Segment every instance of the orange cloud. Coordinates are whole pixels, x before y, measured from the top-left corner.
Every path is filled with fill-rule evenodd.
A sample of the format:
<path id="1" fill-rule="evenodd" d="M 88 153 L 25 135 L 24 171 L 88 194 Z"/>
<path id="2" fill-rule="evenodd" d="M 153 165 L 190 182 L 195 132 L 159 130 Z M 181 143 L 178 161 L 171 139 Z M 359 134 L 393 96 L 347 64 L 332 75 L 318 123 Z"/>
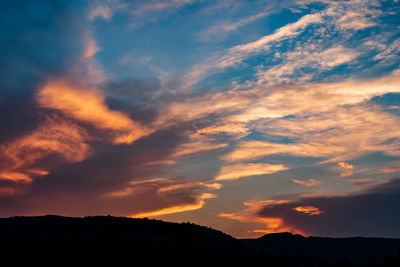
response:
<path id="1" fill-rule="evenodd" d="M 148 162 L 144 165 L 150 166 L 159 165 L 173 165 L 177 163 L 173 160 L 158 160 L 160 161 L 154 161 Z"/>
<path id="2" fill-rule="evenodd" d="M 346 172 L 342 173 L 341 172 L 340 177 L 345 177 L 353 175 L 355 173 L 352 171 L 348 171 Z"/>
<path id="3" fill-rule="evenodd" d="M 182 212 L 195 210 L 199 209 L 203 207 L 205 203 L 204 199 L 214 198 L 217 197 L 213 194 L 203 193 L 197 197 L 196 202 L 191 204 L 180 204 L 154 211 L 145 212 L 134 214 L 128 217 L 135 218 L 154 217 L 162 215 L 177 213 Z"/>
<path id="4" fill-rule="evenodd" d="M 251 218 L 240 215 L 233 213 L 220 213 L 219 212 L 218 217 L 231 219 L 234 220 L 244 222 L 254 222 L 261 223 L 265 225 L 265 229 L 248 230 L 248 233 L 259 233 L 266 234 L 284 232 L 293 232 L 293 229 L 285 226 L 283 219 L 278 217 L 263 218 L 259 217 L 255 217 Z M 295 232 L 298 233 L 298 231 Z"/>
<path id="5" fill-rule="evenodd" d="M 163 178 L 154 178 L 152 179 L 138 180 L 134 180 L 128 183 L 128 185 L 121 189 L 116 191 L 110 192 L 104 195 L 104 196 L 109 197 L 125 197 L 146 191 L 149 188 L 153 189 L 156 188 L 156 190 L 163 187 L 164 186 L 169 185 L 173 182 L 169 179 Z"/>
<path id="6" fill-rule="evenodd" d="M 31 174 L 39 176 L 43 176 L 49 174 L 49 171 L 44 170 L 40 169 L 28 169 L 27 172 Z"/>
<path id="7" fill-rule="evenodd" d="M 218 217 L 225 218 L 247 223 L 257 223 L 261 224 L 266 228 L 262 229 L 247 230 L 247 234 L 236 233 L 235 236 L 240 236 L 241 238 L 245 238 L 249 236 L 249 234 L 255 234 L 260 233 L 265 234 L 283 232 L 290 232 L 294 234 L 299 234 L 306 235 L 305 233 L 298 229 L 292 226 L 286 224 L 283 218 L 277 217 L 262 217 L 257 215 L 260 210 L 264 207 L 269 206 L 271 207 L 280 205 L 290 203 L 289 201 L 285 200 L 263 200 L 259 201 L 247 201 L 243 203 L 247 208 L 241 211 L 233 213 L 222 213 L 218 214 Z"/>
<path id="8" fill-rule="evenodd" d="M 106 106 L 104 95 L 98 90 L 94 88 L 83 89 L 67 80 L 60 79 L 58 80 L 52 80 L 46 83 L 37 93 L 37 101 L 41 107 L 60 111 L 67 116 L 92 125 L 99 129 L 108 130 L 113 131 L 113 144 L 129 144 L 153 132 L 153 131 L 130 119 L 128 115 L 122 112 L 111 110 Z"/>
<path id="9" fill-rule="evenodd" d="M 343 168 L 344 169 L 349 170 L 345 172 L 340 174 L 340 177 L 345 177 L 353 175 L 354 173 L 353 171 L 354 167 L 353 165 L 343 162 L 339 162 L 338 165 L 339 166 Z"/>
<path id="10" fill-rule="evenodd" d="M 307 214 L 308 215 L 318 215 L 322 213 L 323 212 L 316 207 L 310 206 L 299 206 L 292 209 L 294 210 L 303 213 Z"/>
<path id="11" fill-rule="evenodd" d="M 400 170 L 400 168 L 382 168 L 384 169 L 380 169 L 379 172 L 382 173 L 390 173 L 399 172 Z"/>
<path id="12" fill-rule="evenodd" d="M 185 143 L 178 146 L 172 156 L 175 157 L 180 157 L 188 155 L 195 154 L 203 153 L 209 151 L 215 150 L 226 147 L 228 144 L 224 143 L 216 144 L 205 141 L 194 141 L 196 142 Z"/>
<path id="13" fill-rule="evenodd" d="M 176 184 L 168 186 L 162 187 L 157 191 L 159 192 L 163 192 L 175 190 L 188 188 L 192 188 L 198 186 L 207 187 L 205 188 L 214 189 L 218 189 L 222 188 L 222 185 L 218 183 L 209 184 L 201 182 L 185 182 L 187 183 Z"/>
<path id="14" fill-rule="evenodd" d="M 46 175 L 50 172 L 41 168 L 31 168 L 39 160 L 51 155 L 59 155 L 67 162 L 81 162 L 91 154 L 91 149 L 89 145 L 84 142 L 89 138 L 86 131 L 82 128 L 68 121 L 55 117 L 49 117 L 32 132 L 7 143 L 0 145 L 0 157 L 2 161 L 0 172 L 0 179 L 29 184 L 32 182 L 35 177 Z"/>
<path id="15" fill-rule="evenodd" d="M 291 181 L 298 184 L 309 187 L 314 186 L 321 184 L 321 182 L 317 180 L 313 179 L 303 180 L 292 179 Z"/>
<path id="16" fill-rule="evenodd" d="M 93 57 L 100 49 L 97 45 L 95 40 L 92 38 L 88 32 L 87 31 L 83 38 L 84 44 L 84 51 L 82 57 L 86 59 Z"/>
<path id="17" fill-rule="evenodd" d="M 338 165 L 339 166 L 346 169 L 354 169 L 354 166 L 348 163 L 343 162 L 339 162 Z"/>
<path id="18" fill-rule="evenodd" d="M 227 166 L 223 166 L 216 177 L 214 179 L 218 181 L 225 180 L 235 180 L 244 177 L 266 174 L 270 174 L 289 169 L 283 165 L 274 165 L 262 163 L 249 163 L 247 164 L 238 164 Z"/>
<path id="19" fill-rule="evenodd" d="M 247 201 L 243 202 L 244 205 L 250 207 L 257 209 L 262 207 L 269 206 L 274 206 L 289 203 L 289 201 L 287 200 L 254 200 L 250 201 Z"/>
<path id="20" fill-rule="evenodd" d="M 27 175 L 23 173 L 13 172 L 3 172 L 1 173 L 0 174 L 0 180 L 7 180 L 15 182 L 30 183 L 32 182 L 32 178 Z"/>
<path id="21" fill-rule="evenodd" d="M 58 154 L 63 156 L 66 161 L 73 162 L 79 162 L 85 159 L 90 154 L 91 150 L 89 146 L 84 142 L 88 137 L 86 131 L 80 127 L 72 123 L 56 118 L 47 118 L 45 122 L 39 125 L 34 132 L 30 133 L 2 146 L 1 151 L 5 158 L 12 162 L 13 168 L 17 168 L 31 165 L 37 160 L 51 154 Z"/>

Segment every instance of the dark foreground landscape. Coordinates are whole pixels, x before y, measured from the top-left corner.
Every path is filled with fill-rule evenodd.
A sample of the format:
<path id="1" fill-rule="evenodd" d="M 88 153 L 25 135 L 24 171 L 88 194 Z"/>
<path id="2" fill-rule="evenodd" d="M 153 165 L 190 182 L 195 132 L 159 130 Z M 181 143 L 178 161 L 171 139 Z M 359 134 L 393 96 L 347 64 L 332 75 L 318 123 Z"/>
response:
<path id="1" fill-rule="evenodd" d="M 217 230 L 189 223 L 171 223 L 155 220 L 105 216 L 78 218 L 55 216 L 41 216 L 39 217 L 17 217 L 0 219 L 1 258 L 4 262 L 12 260 L 7 266 L 28 266 L 40 264 L 58 266 L 96 266 L 100 264 L 108 266 L 400 266 L 399 252 L 400 248 L 400 239 L 368 238 L 333 238 L 305 237 L 288 233 L 270 234 L 257 239 L 236 239 Z"/>

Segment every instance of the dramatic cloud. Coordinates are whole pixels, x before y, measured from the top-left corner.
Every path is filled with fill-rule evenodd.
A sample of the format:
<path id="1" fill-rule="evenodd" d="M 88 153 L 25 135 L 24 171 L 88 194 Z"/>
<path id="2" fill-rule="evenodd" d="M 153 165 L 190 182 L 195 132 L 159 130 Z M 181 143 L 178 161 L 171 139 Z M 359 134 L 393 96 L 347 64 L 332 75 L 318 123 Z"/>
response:
<path id="1" fill-rule="evenodd" d="M 2 46 L 0 53 L 0 216 L 54 214 L 77 216 L 106 214 L 137 217 L 146 216 L 178 221 L 191 221 L 218 228 L 240 237 L 258 236 L 262 233 L 285 231 L 307 234 L 336 235 L 397 235 L 397 182 L 378 185 L 393 178 L 399 170 L 400 144 L 400 69 L 400 26 L 397 18 L 400 8 L 398 1 L 356 0 L 343 1 L 313 0 L 252 1 L 142 0 L 38 1 L 1 2 L 0 14 Z M 245 209 L 239 212 L 242 199 L 254 199 L 244 203 Z M 285 197 L 274 196 L 275 191 Z"/>
<path id="2" fill-rule="evenodd" d="M 3 145 L 1 150 L 2 154 L 5 159 L 3 162 L 9 162 L 12 169 L 14 169 L 31 166 L 38 159 L 54 153 L 62 155 L 64 159 L 70 162 L 78 162 L 84 160 L 90 153 L 90 147 L 85 143 L 86 131 L 78 126 L 58 118 L 48 118 L 33 132 L 8 143 Z"/>
<path id="3" fill-rule="evenodd" d="M 163 208 L 153 208 L 149 210 L 128 215 L 134 218 L 150 217 L 154 217 L 169 214 L 180 213 L 180 212 L 196 210 L 202 208 L 205 203 L 205 199 L 218 197 L 214 194 L 197 192 L 201 189 L 207 189 L 216 190 L 221 189 L 222 185 L 217 183 L 212 183 L 210 184 L 198 181 L 182 182 L 164 178 L 153 178 L 155 179 L 138 180 L 134 180 L 130 182 L 121 190 L 108 193 L 103 196 L 110 198 L 119 199 L 128 198 L 136 195 L 139 196 L 145 194 L 156 194 L 153 196 L 161 201 L 160 205 Z M 183 198 L 178 202 L 174 201 L 175 198 Z"/>
<path id="4" fill-rule="evenodd" d="M 38 102 L 41 107 L 58 110 L 70 117 L 91 124 L 97 128 L 107 130 L 111 130 L 115 132 L 112 142 L 116 144 L 129 144 L 140 138 L 149 134 L 153 131 L 130 119 L 128 115 L 118 111 L 111 110 L 106 106 L 104 97 L 101 92 L 95 89 L 83 89 L 65 80 L 51 80 L 39 90 L 37 97 Z"/>
<path id="5" fill-rule="evenodd" d="M 248 201 L 243 203 L 247 208 L 239 212 L 231 213 L 221 213 L 217 215 L 220 217 L 238 221 L 243 222 L 251 222 L 263 225 L 266 228 L 262 229 L 248 230 L 248 233 L 237 233 L 237 235 L 242 236 L 249 236 L 249 232 L 254 236 L 260 236 L 260 234 L 266 234 L 280 232 L 289 232 L 304 233 L 297 229 L 291 227 L 287 227 L 283 219 L 278 216 L 274 217 L 271 216 L 267 217 L 258 216 L 256 213 L 263 207 L 273 207 L 289 203 L 289 201 L 283 200 L 267 200 L 265 201 Z"/>
<path id="6" fill-rule="evenodd" d="M 230 219 L 243 219 L 249 221 L 259 221 L 271 219 L 279 222 L 279 228 L 284 228 L 289 229 L 293 232 L 301 232 L 312 235 L 323 236 L 374 236 L 399 237 L 400 233 L 397 226 L 400 222 L 400 218 L 396 204 L 399 200 L 400 196 L 400 184 L 399 180 L 392 180 L 392 181 L 378 185 L 373 186 L 364 191 L 335 196 L 323 196 L 299 198 L 299 200 L 289 201 L 258 202 L 249 209 L 231 215 Z M 272 228 L 266 222 L 267 229 Z M 248 214 L 247 218 L 240 214 Z"/>

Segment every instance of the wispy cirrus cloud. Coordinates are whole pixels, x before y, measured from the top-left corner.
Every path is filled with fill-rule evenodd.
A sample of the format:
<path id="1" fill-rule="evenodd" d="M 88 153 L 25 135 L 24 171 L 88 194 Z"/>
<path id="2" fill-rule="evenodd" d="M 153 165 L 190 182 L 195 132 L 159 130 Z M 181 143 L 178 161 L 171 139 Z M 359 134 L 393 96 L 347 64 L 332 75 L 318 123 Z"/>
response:
<path id="1" fill-rule="evenodd" d="M 98 1 L 94 3 L 90 7 L 87 13 L 87 18 L 92 21 L 98 17 L 103 19 L 107 20 L 111 19 L 114 13 L 111 6 L 110 5 L 110 1 L 105 2 L 107 1 L 101 2 Z"/>
<path id="2" fill-rule="evenodd" d="M 326 4 L 326 7 L 318 12 L 307 14 L 303 16 L 295 22 L 287 24 L 277 29 L 272 33 L 262 37 L 255 41 L 237 45 L 224 51 L 220 56 L 215 56 L 206 60 L 202 63 L 195 65 L 184 77 L 180 90 L 186 90 L 211 74 L 215 72 L 222 72 L 228 68 L 237 66 L 247 59 L 255 55 L 269 54 L 270 61 L 278 61 L 283 58 L 288 64 L 283 63 L 266 70 L 263 64 L 258 66 L 259 72 L 259 76 L 264 78 L 257 82 L 266 82 L 269 78 L 278 82 L 286 82 L 290 81 L 290 77 L 279 77 L 279 74 L 286 74 L 288 76 L 302 67 L 314 67 L 314 72 L 319 73 L 340 65 L 354 61 L 359 54 L 359 51 L 341 46 L 332 47 L 326 46 L 329 44 L 322 41 L 328 36 L 332 36 L 335 32 L 344 39 L 349 42 L 354 34 L 358 31 L 373 26 L 378 25 L 378 21 L 382 13 L 380 10 L 380 4 L 376 1 L 369 1 L 361 2 L 357 0 L 351 1 L 296 1 L 297 6 L 304 7 L 315 2 L 320 2 Z M 303 40 L 301 45 L 297 46 L 297 51 L 282 55 L 280 47 L 282 43 L 289 40 L 293 40 L 302 35 L 305 31 L 314 26 L 314 34 Z M 298 60 L 292 60 L 295 54 Z M 302 74 L 306 79 L 312 79 L 305 77 L 307 73 Z"/>
<path id="3" fill-rule="evenodd" d="M 257 86 L 249 90 L 242 91 L 238 90 L 205 94 L 201 96 L 183 99 L 179 101 L 172 101 L 169 105 L 162 107 L 155 125 L 169 125 L 175 123 L 188 121 L 203 118 L 212 114 L 217 117 L 225 117 L 223 122 L 236 123 L 246 123 L 263 119 L 275 119 L 293 115 L 328 112 L 336 108 L 348 105 L 356 105 L 370 100 L 374 97 L 383 95 L 389 93 L 398 93 L 400 82 L 400 72 L 396 70 L 389 74 L 378 78 L 366 79 L 356 79 L 352 78 L 339 82 L 333 82 L 301 84 L 292 86 Z M 208 104 L 213 102 L 213 106 Z"/>
<path id="4" fill-rule="evenodd" d="M 212 143 L 205 140 L 204 141 L 198 140 L 193 141 L 195 142 L 190 142 L 184 143 L 176 147 L 172 157 L 175 158 L 181 157 L 189 155 L 198 154 L 206 152 L 212 151 L 226 147 L 229 144 L 223 143 Z"/>
<path id="5" fill-rule="evenodd" d="M 379 107 L 358 106 L 358 107 L 338 109 L 330 112 L 317 114 L 316 115 L 283 120 L 275 120 L 257 128 L 260 131 L 277 136 L 295 138 L 299 140 L 293 143 L 277 143 L 262 141 L 244 141 L 240 142 L 235 150 L 222 156 L 222 159 L 228 161 L 251 160 L 275 154 L 288 154 L 298 156 L 325 158 L 324 162 L 339 162 L 356 158 L 369 153 L 376 152 L 381 152 L 391 155 L 397 155 L 398 151 L 397 142 L 385 143 L 388 140 L 397 140 L 398 133 L 398 129 L 393 129 L 392 125 L 398 120 L 397 116 L 392 115 L 379 110 Z M 358 129 L 367 129 L 361 133 Z"/>
<path id="6" fill-rule="evenodd" d="M 369 79 L 349 79 L 341 82 L 327 83 L 316 83 L 287 87 L 269 87 L 268 91 L 264 86 L 246 91 L 231 91 L 214 93 L 192 98 L 188 98 L 165 107 L 156 121 L 156 125 L 167 125 L 180 122 L 199 120 L 211 115 L 216 116 L 218 122 L 217 126 L 208 126 L 195 130 L 192 136 L 197 138 L 201 135 L 204 151 L 207 151 L 206 139 L 212 140 L 221 133 L 225 132 L 241 138 L 250 133 L 253 129 L 267 136 L 274 136 L 294 140 L 293 142 L 288 142 L 253 140 L 242 140 L 238 141 L 232 151 L 220 157 L 227 162 L 233 162 L 254 160 L 278 154 L 321 158 L 321 163 L 342 162 L 354 159 L 370 153 L 379 152 L 396 156 L 398 129 L 392 127 L 397 124 L 398 117 L 383 110 L 378 106 L 367 103 L 371 98 L 390 92 L 398 92 L 399 88 L 398 70 L 393 73 L 379 78 Z M 352 175 L 352 169 L 342 174 Z M 241 131 L 231 131 L 231 126 Z M 358 129 L 365 129 L 362 133 Z M 181 147 L 188 147 L 189 143 Z"/>
<path id="7" fill-rule="evenodd" d="M 283 171 L 289 169 L 285 166 L 280 164 L 273 165 L 275 164 L 259 163 L 254 163 L 240 164 L 223 166 L 222 167 L 217 175 L 214 179 L 217 181 L 228 180 L 234 180 L 239 179 L 244 177 L 260 175 L 276 173 L 276 172 Z"/>
<path id="8" fill-rule="evenodd" d="M 134 14 L 142 14 L 148 12 L 160 11 L 171 8 L 178 8 L 187 4 L 189 4 L 197 1 L 199 0 L 168 0 L 164 1 L 154 0 L 152 1 L 147 2 L 144 4 L 140 5 L 131 12 Z"/>
<path id="9" fill-rule="evenodd" d="M 311 45 L 308 47 L 303 45 L 296 47 L 295 51 L 286 53 L 284 56 L 284 62 L 268 69 L 267 71 L 261 69 L 257 74 L 258 78 L 257 83 L 261 84 L 265 83 L 280 84 L 288 82 L 288 83 L 292 83 L 296 80 L 293 76 L 296 70 L 306 67 L 309 68 L 318 69 L 318 71 L 325 71 L 346 63 L 352 62 L 360 54 L 356 50 L 343 47 L 344 46 L 339 45 L 328 48 L 321 51 L 316 51 L 315 45 Z M 304 82 L 313 78 L 312 73 L 307 75 L 302 75 L 299 81 Z"/>
<path id="10" fill-rule="evenodd" d="M 212 26 L 197 33 L 196 35 L 198 39 L 202 41 L 206 41 L 215 40 L 215 38 L 223 38 L 224 35 L 230 32 L 236 31 L 239 28 L 245 26 L 250 23 L 254 22 L 267 16 L 270 15 L 270 11 L 265 11 L 246 17 L 234 22 L 225 22 L 218 24 Z"/>
<path id="11" fill-rule="evenodd" d="M 181 86 L 181 90 L 185 90 L 195 84 L 207 74 L 211 69 L 224 69 L 236 65 L 253 54 L 268 50 L 270 43 L 279 41 L 299 35 L 304 28 L 311 24 L 322 22 L 320 14 L 309 14 L 304 16 L 296 22 L 286 25 L 283 27 L 278 29 L 273 33 L 263 37 L 256 41 L 241 45 L 238 45 L 229 49 L 224 55 L 216 59 L 211 59 L 207 62 L 197 65 L 183 77 L 183 85 Z"/>
<path id="12" fill-rule="evenodd" d="M 294 179 L 290 180 L 294 183 L 309 187 L 314 186 L 320 185 L 321 183 L 321 182 L 315 179 L 300 180 L 296 179 Z"/>
<path id="13" fill-rule="evenodd" d="M 122 13 L 128 14 L 130 16 L 131 26 L 138 27 L 150 21 L 156 21 L 174 12 L 173 11 L 183 7 L 186 5 L 198 2 L 198 0 L 167 0 L 163 1 L 157 0 L 146 1 L 140 0 L 135 0 L 131 1 L 125 0 L 93 0 L 89 5 L 86 16 L 89 21 L 93 21 L 97 18 L 101 18 L 108 21 L 112 19 L 115 14 Z"/>
<path id="14" fill-rule="evenodd" d="M 165 178 L 151 178 L 153 179 L 135 180 L 129 182 L 123 189 L 104 194 L 107 197 L 124 197 L 129 196 L 133 194 L 139 190 L 140 191 L 150 187 L 157 188 L 157 193 L 162 194 L 167 192 L 180 190 L 184 189 L 195 188 L 201 188 L 203 187 L 209 189 L 213 189 L 218 190 L 223 186 L 218 183 L 207 183 L 199 181 L 181 182 Z"/>

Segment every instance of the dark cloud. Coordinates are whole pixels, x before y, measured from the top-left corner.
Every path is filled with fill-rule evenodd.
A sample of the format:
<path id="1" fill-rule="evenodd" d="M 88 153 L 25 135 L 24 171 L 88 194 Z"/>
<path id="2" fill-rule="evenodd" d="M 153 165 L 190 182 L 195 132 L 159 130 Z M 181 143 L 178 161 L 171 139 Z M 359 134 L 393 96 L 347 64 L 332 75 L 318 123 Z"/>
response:
<path id="1" fill-rule="evenodd" d="M 313 197 L 303 198 L 294 202 L 277 205 L 266 206 L 259 211 L 257 215 L 261 217 L 279 217 L 283 219 L 285 225 L 313 235 L 322 236 L 364 236 L 387 237 L 400 237 L 400 231 L 399 227 L 400 223 L 400 179 L 396 179 L 386 183 L 374 186 L 360 193 L 342 196 Z M 323 212 L 318 215 L 309 215 L 293 210 L 295 208 L 300 206 L 311 206 L 317 208 Z"/>
<path id="2" fill-rule="evenodd" d="M 66 72 L 74 60 L 81 52 L 82 48 L 79 42 L 83 23 L 82 16 L 84 9 L 80 1 L 59 0 L 55 1 L 26 1 L 0 1 L 0 22 L 1 26 L 0 32 L 0 129 L 4 129 L 0 132 L 0 142 L 12 138 L 22 133 L 31 131 L 38 122 L 38 112 L 32 100 L 33 95 L 39 84 L 50 76 L 57 75 Z"/>
<path id="3" fill-rule="evenodd" d="M 83 136 L 81 142 L 88 145 L 92 153 L 82 160 L 71 160 L 67 162 L 62 157 L 62 151 L 50 151 L 22 168 L 12 165 L 3 167 L 0 171 L 17 175 L 24 175 L 28 168 L 49 170 L 49 174 L 37 177 L 30 183 L 23 184 L 18 181 L 0 180 L 0 216 L 44 214 L 53 213 L 76 216 L 100 214 L 127 215 L 161 209 L 180 204 L 195 204 L 199 202 L 199 193 L 190 188 L 166 194 L 159 194 L 157 184 L 137 185 L 138 191 L 133 194 L 118 198 L 103 197 L 108 193 L 123 189 L 132 181 L 164 176 L 163 170 L 168 166 L 158 165 L 149 165 L 149 162 L 166 160 L 178 144 L 182 142 L 181 129 L 171 127 L 167 130 L 156 132 L 129 145 L 114 145 L 103 143 L 102 135 L 106 135 L 107 131 L 102 132 L 86 124 L 75 121 L 54 110 L 39 108 L 34 96 L 44 82 L 61 77 L 69 77 L 83 79 L 85 74 L 79 73 L 82 65 L 94 63 L 89 59 L 81 59 L 85 48 L 85 35 L 90 36 L 90 26 L 86 20 L 87 3 L 79 1 L 42 1 L 12 1 L 0 3 L 0 23 L 8 27 L 2 27 L 0 37 L 0 129 L 6 129 L 0 132 L 0 146 L 12 142 L 22 136 L 28 136 L 38 131 L 38 127 L 49 117 L 54 117 L 53 124 L 62 123 L 85 130 L 91 137 Z M 136 121 L 145 122 L 151 121 L 156 114 L 158 102 L 152 106 L 148 104 L 153 94 L 160 86 L 160 82 L 156 79 L 143 80 L 113 81 L 103 84 L 101 88 L 108 96 L 106 102 L 107 109 L 123 111 Z M 48 131 L 53 132 L 51 126 Z"/>
<path id="4" fill-rule="evenodd" d="M 163 101 L 162 99 L 154 99 L 154 95 L 160 87 L 160 81 L 155 78 L 149 78 L 140 80 L 136 79 L 117 81 L 112 81 L 102 84 L 101 88 L 106 94 L 108 96 L 106 100 L 107 105 L 112 109 L 122 110 L 130 114 L 133 119 L 145 123 L 152 121 L 156 117 L 159 106 Z"/>
<path id="5" fill-rule="evenodd" d="M 26 214 L 46 214 L 50 213 L 65 214 L 73 216 L 79 216 L 100 214 L 127 215 L 134 214 L 139 212 L 155 210 L 179 204 L 194 203 L 198 200 L 198 194 L 190 188 L 174 192 L 174 194 L 157 194 L 158 185 L 144 187 L 140 185 L 134 186 L 138 191 L 122 198 L 108 198 L 103 196 L 109 193 L 121 190 L 133 181 L 151 179 L 151 177 L 164 177 L 167 166 L 159 165 L 149 165 L 150 162 L 166 160 L 171 154 L 173 149 L 183 140 L 179 132 L 171 129 L 167 131 L 161 131 L 139 140 L 130 145 L 115 146 L 108 144 L 96 143 L 92 144 L 95 151 L 93 155 L 82 162 L 71 164 L 60 163 L 51 155 L 38 164 L 50 166 L 50 174 L 34 180 L 29 189 L 25 188 L 23 194 L 4 196 L 0 204 L 0 216 L 10 216 Z"/>

